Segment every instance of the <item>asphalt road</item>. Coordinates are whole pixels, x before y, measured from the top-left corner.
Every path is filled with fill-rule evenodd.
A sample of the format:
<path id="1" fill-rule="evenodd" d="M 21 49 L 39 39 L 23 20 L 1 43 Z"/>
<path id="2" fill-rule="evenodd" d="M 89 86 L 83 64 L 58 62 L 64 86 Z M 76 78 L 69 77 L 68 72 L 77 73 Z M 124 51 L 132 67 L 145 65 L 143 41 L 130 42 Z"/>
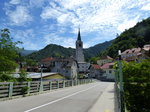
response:
<path id="1" fill-rule="evenodd" d="M 16 99 L 4 101 L 0 101 L 0 112 L 88 112 L 89 109 L 94 105 L 97 100 L 101 95 L 106 88 L 108 87 L 109 83 L 110 82 L 97 82 L 93 83 L 82 85 L 66 88 L 49 92 L 33 96 L 30 96 Z"/>

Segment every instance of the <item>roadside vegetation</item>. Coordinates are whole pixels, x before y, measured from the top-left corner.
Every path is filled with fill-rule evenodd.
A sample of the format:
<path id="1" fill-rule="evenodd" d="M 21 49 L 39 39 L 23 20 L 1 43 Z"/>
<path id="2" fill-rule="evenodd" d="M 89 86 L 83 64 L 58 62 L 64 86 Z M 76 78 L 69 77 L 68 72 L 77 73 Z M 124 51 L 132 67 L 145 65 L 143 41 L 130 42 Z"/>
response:
<path id="1" fill-rule="evenodd" d="M 125 96 L 125 101 L 126 107 L 129 112 L 150 112 L 150 80 L 150 59 L 146 59 L 148 60 L 143 60 L 143 61 L 139 63 L 135 62 L 130 62 L 128 63 L 124 62 L 123 69 L 124 88 Z"/>
<path id="2" fill-rule="evenodd" d="M 27 81 L 31 79 L 27 79 L 27 75 L 25 70 L 23 69 L 21 69 L 20 74 L 19 73 L 20 77 L 21 78 L 14 78 L 12 75 L 15 71 L 18 66 L 20 66 L 20 64 L 22 61 L 26 61 L 27 65 L 33 66 L 34 64 L 35 66 L 35 62 L 30 59 L 26 59 L 20 55 L 20 50 L 23 50 L 16 46 L 19 44 L 21 44 L 23 43 L 19 41 L 15 42 L 14 42 L 13 38 L 10 37 L 10 33 L 9 29 L 3 29 L 1 30 L 0 31 L 0 82 L 6 82 L 11 81 L 9 82 L 22 81 Z"/>

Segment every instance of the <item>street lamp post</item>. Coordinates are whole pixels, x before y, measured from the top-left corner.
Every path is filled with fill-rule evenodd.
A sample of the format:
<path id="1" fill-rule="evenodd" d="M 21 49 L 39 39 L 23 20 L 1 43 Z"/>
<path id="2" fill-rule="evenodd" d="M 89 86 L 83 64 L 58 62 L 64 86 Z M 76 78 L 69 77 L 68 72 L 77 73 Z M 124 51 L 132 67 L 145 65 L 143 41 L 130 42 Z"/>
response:
<path id="1" fill-rule="evenodd" d="M 118 51 L 119 57 L 119 62 L 118 60 L 119 70 L 119 78 L 120 82 L 119 80 L 120 84 L 120 91 L 121 105 L 121 112 L 124 112 L 124 93 L 123 80 L 122 67 L 122 63 L 121 59 L 122 61 L 121 56 L 121 51 L 120 50 Z"/>
<path id="2" fill-rule="evenodd" d="M 43 90 L 43 81 L 42 80 L 44 79 L 42 79 L 43 67 L 42 69 L 43 65 L 42 64 L 40 65 L 41 69 L 41 73 L 40 76 L 41 74 L 40 79 L 40 92 L 44 91 Z"/>

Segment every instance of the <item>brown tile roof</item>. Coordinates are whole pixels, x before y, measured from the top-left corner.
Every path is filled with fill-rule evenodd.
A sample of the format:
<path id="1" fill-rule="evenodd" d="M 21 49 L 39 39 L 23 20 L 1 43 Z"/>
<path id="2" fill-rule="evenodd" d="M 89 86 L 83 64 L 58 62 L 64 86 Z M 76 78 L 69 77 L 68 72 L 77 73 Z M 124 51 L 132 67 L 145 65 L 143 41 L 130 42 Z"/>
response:
<path id="1" fill-rule="evenodd" d="M 114 63 L 107 63 L 103 65 L 102 64 L 101 69 L 109 69 L 112 65 L 113 67 Z"/>
<path id="2" fill-rule="evenodd" d="M 44 62 L 56 60 L 54 58 L 50 57 L 43 59 L 40 61 Z"/>
<path id="3" fill-rule="evenodd" d="M 131 48 L 133 49 L 128 49 L 121 53 L 124 54 L 137 53 L 139 53 L 141 52 L 141 48 Z"/>

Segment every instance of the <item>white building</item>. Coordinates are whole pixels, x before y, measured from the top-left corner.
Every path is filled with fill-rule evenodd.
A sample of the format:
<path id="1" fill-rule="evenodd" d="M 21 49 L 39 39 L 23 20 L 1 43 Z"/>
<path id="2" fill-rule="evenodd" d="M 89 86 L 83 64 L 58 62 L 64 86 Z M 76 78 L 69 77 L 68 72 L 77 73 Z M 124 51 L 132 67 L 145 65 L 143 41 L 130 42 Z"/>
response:
<path id="1" fill-rule="evenodd" d="M 102 70 L 100 65 L 95 64 L 91 64 L 89 68 L 90 72 L 89 73 L 89 77 L 91 78 L 95 78 L 100 79 L 102 74 Z"/>
<path id="2" fill-rule="evenodd" d="M 50 69 L 51 72 L 56 72 L 61 74 L 70 79 L 76 79 L 77 77 L 78 68 L 78 64 L 77 61 L 72 58 L 64 59 L 58 58 L 60 59 L 52 58 L 45 58 L 47 59 L 43 59 L 41 62 L 41 64 L 42 64 L 49 69 Z"/>
<path id="3" fill-rule="evenodd" d="M 90 71 L 88 70 L 90 66 L 90 63 L 84 62 L 78 62 L 78 67 L 79 65 L 78 71 L 81 73 L 86 73 Z"/>
<path id="4" fill-rule="evenodd" d="M 107 80 L 114 80 L 115 78 L 115 69 L 113 69 L 113 67 L 114 63 L 107 63 L 103 65 L 102 64 L 101 68 L 103 72 L 102 77 Z"/>
<path id="5" fill-rule="evenodd" d="M 113 58 L 112 58 L 109 56 L 104 56 L 99 60 L 98 59 L 97 64 L 101 66 L 107 63 L 113 62 Z"/>

